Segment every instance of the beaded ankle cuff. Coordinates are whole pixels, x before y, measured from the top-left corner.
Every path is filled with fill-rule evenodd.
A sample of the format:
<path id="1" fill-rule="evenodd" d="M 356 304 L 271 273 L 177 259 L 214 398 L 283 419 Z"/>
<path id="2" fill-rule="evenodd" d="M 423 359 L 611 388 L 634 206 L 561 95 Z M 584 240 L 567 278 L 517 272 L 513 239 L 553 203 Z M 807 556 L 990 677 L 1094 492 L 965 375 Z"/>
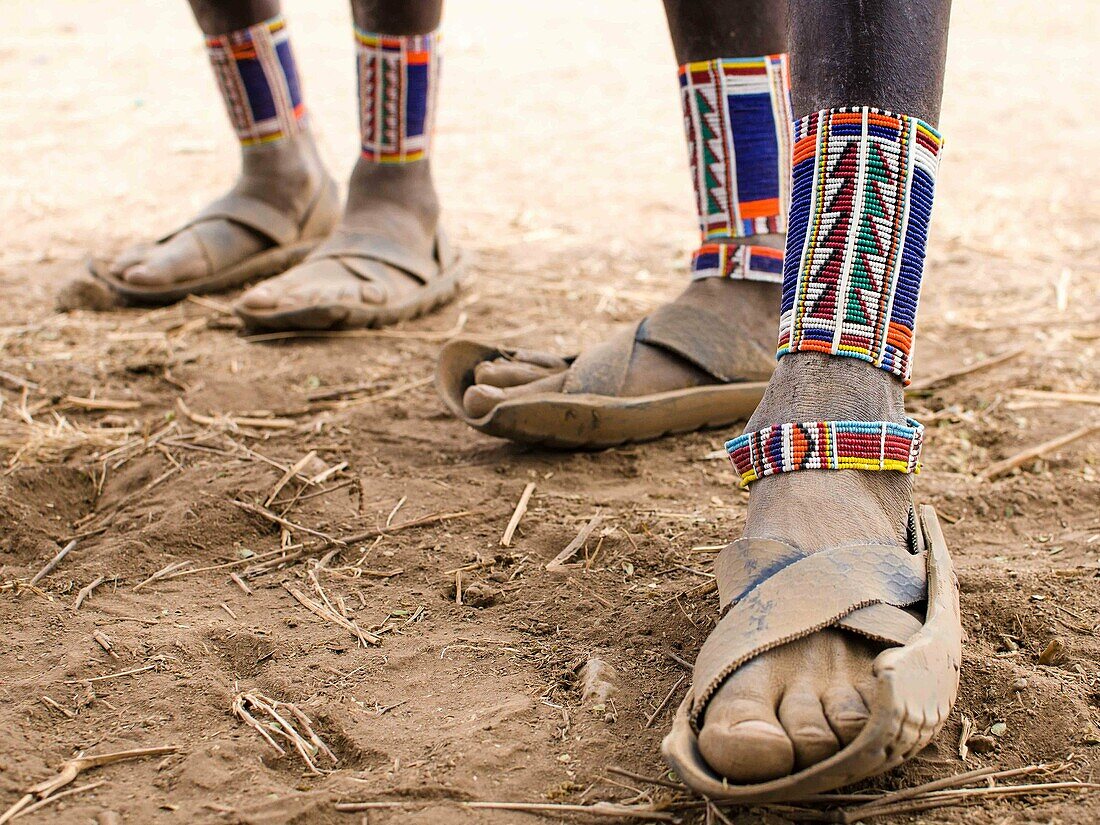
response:
<path id="1" fill-rule="evenodd" d="M 920 472 L 919 460 L 924 429 L 917 421 L 908 418 L 906 425 L 886 422 L 828 421 L 777 424 L 758 431 L 744 434 L 727 442 L 725 446 L 731 462 L 739 475 L 741 486 L 747 486 L 753 481 L 778 473 L 812 469 L 893 471 L 916 474 Z"/>
<path id="2" fill-rule="evenodd" d="M 803 350 L 863 359 L 908 382 L 913 335 L 936 173 L 942 146 L 940 133 L 920 119 L 867 107 L 821 110 L 795 123 L 791 205 L 785 257 L 778 357 Z"/>
<path id="3" fill-rule="evenodd" d="M 407 163 L 427 158 L 430 148 L 440 61 L 438 32 L 421 35 L 397 36 L 365 32 L 356 28 L 360 118 L 361 154 L 368 160 L 381 163 Z"/>
<path id="4" fill-rule="evenodd" d="M 692 280 L 699 280 L 709 278 L 725 278 L 782 283 L 783 252 L 777 249 L 761 246 L 731 243 L 725 244 L 712 243 L 703 245 L 692 254 Z"/>
<path id="5" fill-rule="evenodd" d="M 759 57 L 725 58 L 688 63 L 678 69 L 691 170 L 695 187 L 700 226 L 704 240 L 784 232 L 789 194 L 789 162 L 791 147 L 791 118 L 790 85 L 786 53 Z"/>
<path id="6" fill-rule="evenodd" d="M 268 20 L 240 30 L 224 34 L 207 36 L 205 40 L 207 52 L 234 128 L 242 145 L 249 146 L 279 140 L 299 132 L 305 111 L 297 69 L 291 49 L 285 20 L 279 15 Z"/>

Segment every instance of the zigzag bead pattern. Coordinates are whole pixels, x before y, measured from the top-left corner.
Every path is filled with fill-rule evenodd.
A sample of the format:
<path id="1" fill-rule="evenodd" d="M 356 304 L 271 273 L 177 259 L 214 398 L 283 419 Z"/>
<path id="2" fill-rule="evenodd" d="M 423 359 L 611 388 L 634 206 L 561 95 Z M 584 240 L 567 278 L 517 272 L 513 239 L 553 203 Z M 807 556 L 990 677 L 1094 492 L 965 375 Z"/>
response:
<path id="1" fill-rule="evenodd" d="M 727 442 L 725 448 L 744 488 L 757 479 L 779 473 L 812 469 L 890 471 L 916 474 L 920 472 L 919 461 L 924 429 L 917 421 L 908 418 L 906 425 L 888 422 L 826 421 L 778 424 L 739 436 Z"/>
<path id="2" fill-rule="evenodd" d="M 937 169 L 943 142 L 937 131 L 919 119 L 866 107 L 821 110 L 795 123 L 790 217 L 785 256 L 778 356 L 808 350 L 866 360 L 909 383 L 913 337 Z"/>
<path id="3" fill-rule="evenodd" d="M 791 102 L 787 54 L 777 54 L 758 57 L 724 58 L 688 63 L 678 68 L 685 127 L 701 232 L 704 240 L 784 232 L 789 194 L 789 163 L 791 147 Z"/>
<path id="4" fill-rule="evenodd" d="M 306 113 L 298 74 L 284 18 L 280 15 L 244 29 L 205 38 L 206 49 L 234 129 L 242 145 L 249 146 L 277 141 L 299 132 Z"/>
<path id="5" fill-rule="evenodd" d="M 379 163 L 399 164 L 422 160 L 429 155 L 440 63 L 438 31 L 422 35 L 397 36 L 366 32 L 356 27 L 358 88 L 359 92 L 361 153 L 364 158 Z"/>

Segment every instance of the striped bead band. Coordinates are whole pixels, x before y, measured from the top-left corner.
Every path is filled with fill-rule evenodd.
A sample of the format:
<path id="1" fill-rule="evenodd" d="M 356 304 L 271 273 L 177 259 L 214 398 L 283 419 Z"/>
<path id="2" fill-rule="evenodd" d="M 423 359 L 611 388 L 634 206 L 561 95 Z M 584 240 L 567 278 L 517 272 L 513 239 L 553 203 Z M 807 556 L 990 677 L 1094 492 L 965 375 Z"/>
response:
<path id="1" fill-rule="evenodd" d="M 777 249 L 753 245 L 731 243 L 723 244 L 712 243 L 703 245 L 692 254 L 692 280 L 699 280 L 709 278 L 725 278 L 782 283 L 783 252 Z"/>
<path id="2" fill-rule="evenodd" d="M 704 240 L 784 232 L 789 194 L 789 161 L 791 146 L 791 104 L 787 54 L 776 54 L 757 57 L 725 58 L 688 63 L 679 67 L 679 79 L 691 170 L 694 182 L 700 226 Z"/>
<path id="3" fill-rule="evenodd" d="M 306 112 L 296 65 L 291 49 L 285 19 L 280 15 L 247 28 L 224 34 L 207 36 L 204 43 L 235 131 L 242 145 L 248 146 L 276 141 L 297 133 Z"/>
<path id="4" fill-rule="evenodd" d="M 761 478 L 779 473 L 811 469 L 894 471 L 915 474 L 920 472 L 919 460 L 924 428 L 912 418 L 904 425 L 887 422 L 828 421 L 777 424 L 761 430 L 744 434 L 727 442 L 725 448 L 743 486 Z"/>
<path id="5" fill-rule="evenodd" d="M 791 207 L 785 257 L 778 358 L 791 352 L 810 351 L 857 358 L 871 363 L 908 382 L 911 371 L 911 350 L 937 169 L 943 140 L 933 127 L 916 118 L 867 107 L 821 110 L 795 123 Z"/>
<path id="6" fill-rule="evenodd" d="M 398 164 L 422 160 L 428 156 L 431 140 L 440 63 L 439 48 L 440 36 L 438 32 L 421 35 L 396 36 L 366 32 L 356 28 L 357 70 L 359 89 L 361 155 L 373 162 Z"/>

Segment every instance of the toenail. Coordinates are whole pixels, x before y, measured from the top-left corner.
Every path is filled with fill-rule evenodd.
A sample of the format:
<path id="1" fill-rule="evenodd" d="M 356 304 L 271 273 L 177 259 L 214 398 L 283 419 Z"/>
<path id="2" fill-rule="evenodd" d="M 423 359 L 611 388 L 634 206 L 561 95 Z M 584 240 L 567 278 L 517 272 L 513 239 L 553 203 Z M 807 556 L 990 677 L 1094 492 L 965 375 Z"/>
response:
<path id="1" fill-rule="evenodd" d="M 730 726 L 730 731 L 760 733 L 771 735 L 785 739 L 787 738 L 786 732 L 780 727 L 764 720 L 746 720 L 735 723 Z"/>
<path id="2" fill-rule="evenodd" d="M 360 287 L 360 298 L 365 302 L 379 304 L 383 303 L 386 298 L 385 292 L 379 285 L 371 283 L 363 283 Z"/>

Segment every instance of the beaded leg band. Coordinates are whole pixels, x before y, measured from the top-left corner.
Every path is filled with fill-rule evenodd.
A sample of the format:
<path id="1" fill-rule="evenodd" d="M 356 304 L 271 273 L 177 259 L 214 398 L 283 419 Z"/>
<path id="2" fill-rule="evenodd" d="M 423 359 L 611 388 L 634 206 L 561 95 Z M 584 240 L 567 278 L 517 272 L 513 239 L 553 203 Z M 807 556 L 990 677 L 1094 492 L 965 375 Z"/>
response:
<path id="1" fill-rule="evenodd" d="M 296 134 L 301 130 L 306 111 L 303 101 L 298 73 L 291 49 L 285 20 L 279 15 L 268 20 L 234 32 L 206 37 L 206 48 L 234 128 L 242 145 L 249 146 L 277 141 Z"/>
<path id="2" fill-rule="evenodd" d="M 682 106 L 700 227 L 704 243 L 692 256 L 692 280 L 715 277 L 774 282 L 782 282 L 782 252 L 768 247 L 709 241 L 784 232 L 789 195 L 789 174 L 791 102 L 787 55 L 781 54 L 757 57 L 716 59 L 685 64 L 679 70 Z"/>
<path id="3" fill-rule="evenodd" d="M 698 280 L 715 277 L 782 283 L 783 251 L 763 246 L 731 243 L 712 243 L 703 245 L 692 254 L 692 280 Z"/>
<path id="4" fill-rule="evenodd" d="M 365 32 L 356 27 L 357 55 L 357 70 L 359 90 L 361 149 L 362 157 L 373 162 L 399 164 L 421 160 L 429 156 L 440 62 L 438 32 L 421 35 L 398 36 Z"/>
<path id="5" fill-rule="evenodd" d="M 829 421 L 778 424 L 734 438 L 725 445 L 731 462 L 739 475 L 742 487 L 758 479 L 779 473 L 811 469 L 847 469 L 920 473 L 919 460 L 924 428 L 916 421 L 909 418 L 906 425 L 887 422 Z"/>
<path id="6" fill-rule="evenodd" d="M 821 110 L 795 123 L 791 206 L 785 259 L 778 357 L 804 350 L 863 359 L 909 382 L 912 342 L 937 167 L 943 138 L 928 124 L 909 116 L 864 107 Z"/>

